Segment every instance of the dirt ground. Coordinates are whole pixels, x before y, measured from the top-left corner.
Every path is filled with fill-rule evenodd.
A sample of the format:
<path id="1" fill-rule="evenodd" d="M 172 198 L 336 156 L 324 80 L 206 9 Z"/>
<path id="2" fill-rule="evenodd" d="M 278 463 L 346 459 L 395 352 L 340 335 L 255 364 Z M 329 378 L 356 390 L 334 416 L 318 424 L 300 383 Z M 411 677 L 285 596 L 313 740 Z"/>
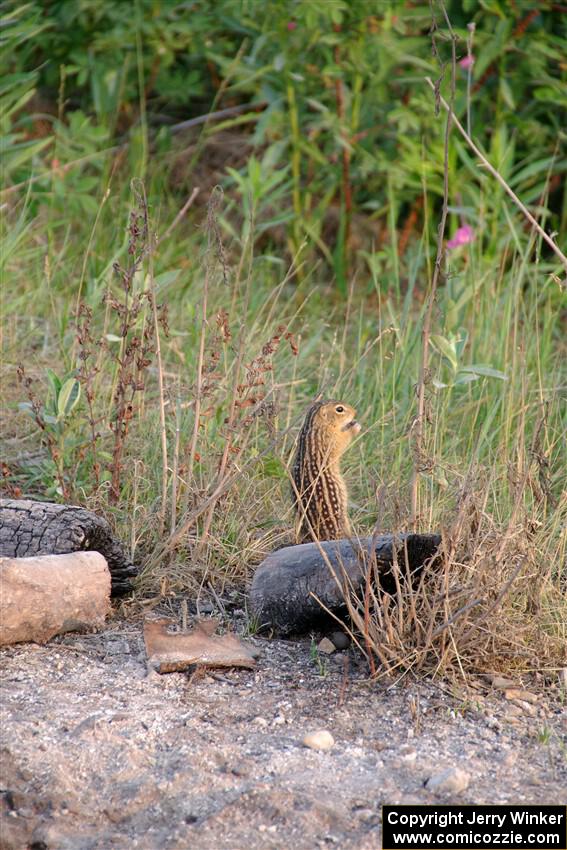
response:
<path id="1" fill-rule="evenodd" d="M 386 803 L 565 803 L 567 799 L 567 719 L 561 682 L 516 681 L 534 693 L 533 699 L 512 700 L 479 677 L 466 691 L 442 682 L 419 682 L 411 678 L 391 684 L 373 684 L 354 649 L 318 656 L 310 639 L 287 641 L 254 637 L 245 639 L 261 651 L 256 669 L 160 674 L 147 672 L 141 619 L 113 620 L 102 633 L 62 635 L 45 646 L 23 645 L 2 649 L 1 850 L 262 850 L 266 848 L 374 850 L 381 847 L 381 804 Z M 329 751 L 315 751 L 302 745 L 305 734 L 318 729 L 328 729 L 336 742 Z M 425 784 L 447 768 L 458 770 L 434 791 Z"/>

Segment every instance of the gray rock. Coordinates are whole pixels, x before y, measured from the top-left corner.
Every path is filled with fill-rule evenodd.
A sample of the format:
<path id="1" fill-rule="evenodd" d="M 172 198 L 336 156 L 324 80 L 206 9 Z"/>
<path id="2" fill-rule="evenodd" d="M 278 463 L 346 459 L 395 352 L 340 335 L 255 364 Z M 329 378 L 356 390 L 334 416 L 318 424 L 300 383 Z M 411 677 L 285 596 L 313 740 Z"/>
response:
<path id="1" fill-rule="evenodd" d="M 329 638 L 332 642 L 337 650 L 343 650 L 349 647 L 351 642 L 350 638 L 345 632 L 341 631 L 335 631 L 329 635 Z"/>
<path id="2" fill-rule="evenodd" d="M 468 788 L 470 781 L 470 777 L 468 773 L 460 768 L 456 767 L 451 767 L 431 776 L 426 782 L 425 787 L 430 791 L 436 794 L 460 794 Z"/>

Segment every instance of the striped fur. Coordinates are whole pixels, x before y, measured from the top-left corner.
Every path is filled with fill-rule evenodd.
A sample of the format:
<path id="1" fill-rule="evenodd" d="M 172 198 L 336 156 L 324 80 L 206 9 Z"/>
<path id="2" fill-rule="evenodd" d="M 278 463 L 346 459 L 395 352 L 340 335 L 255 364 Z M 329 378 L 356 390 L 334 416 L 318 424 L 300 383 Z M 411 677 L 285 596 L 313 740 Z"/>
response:
<path id="1" fill-rule="evenodd" d="M 325 418 L 323 408 L 343 404 L 337 401 L 321 401 L 315 403 L 309 410 L 300 433 L 292 471 L 293 479 L 292 496 L 298 517 L 298 538 L 300 542 L 335 539 L 352 535 L 347 512 L 347 490 L 339 468 L 340 457 L 350 442 L 350 438 L 340 434 L 341 430 L 334 422 L 330 422 Z"/>

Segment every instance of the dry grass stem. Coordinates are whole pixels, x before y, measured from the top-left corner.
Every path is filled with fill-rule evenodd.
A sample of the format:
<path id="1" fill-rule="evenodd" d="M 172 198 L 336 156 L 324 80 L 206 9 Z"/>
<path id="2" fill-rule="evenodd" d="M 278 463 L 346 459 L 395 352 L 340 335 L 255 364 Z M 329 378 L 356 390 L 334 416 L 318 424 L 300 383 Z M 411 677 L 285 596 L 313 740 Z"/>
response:
<path id="1" fill-rule="evenodd" d="M 393 595 L 382 590 L 376 570 L 369 569 L 366 590 L 346 598 L 350 617 L 362 635 L 367 652 L 372 651 L 380 665 L 377 677 L 391 677 L 394 671 L 410 669 L 436 675 L 447 675 L 457 671 L 464 678 L 472 672 L 522 670 L 553 668 L 565 661 L 564 634 L 544 616 L 527 617 L 528 610 L 555 610 L 558 623 L 567 619 L 567 605 L 558 583 L 553 580 L 553 564 L 546 564 L 544 553 L 548 531 L 543 527 L 534 533 L 531 519 L 527 516 L 522 521 L 512 516 L 504 525 L 474 507 L 484 502 L 486 493 L 470 491 L 462 501 L 452 523 L 444 532 L 440 563 L 426 569 L 417 583 L 407 573 L 407 558 L 393 564 L 396 590 Z M 562 520 L 554 515 L 553 522 Z"/>

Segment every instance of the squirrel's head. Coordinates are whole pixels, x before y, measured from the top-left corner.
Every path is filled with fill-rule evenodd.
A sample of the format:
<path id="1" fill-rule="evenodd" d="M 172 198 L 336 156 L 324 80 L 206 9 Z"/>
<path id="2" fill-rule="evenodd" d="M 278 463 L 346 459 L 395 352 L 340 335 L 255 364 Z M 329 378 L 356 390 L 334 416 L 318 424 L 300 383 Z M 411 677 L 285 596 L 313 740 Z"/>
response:
<path id="1" fill-rule="evenodd" d="M 311 427 L 319 434 L 321 440 L 329 443 L 329 448 L 334 455 L 341 455 L 348 447 L 354 438 L 361 430 L 361 426 L 356 420 L 356 409 L 341 401 L 330 400 L 316 403 L 312 409 L 312 419 L 309 413 L 307 421 L 311 418 Z"/>

